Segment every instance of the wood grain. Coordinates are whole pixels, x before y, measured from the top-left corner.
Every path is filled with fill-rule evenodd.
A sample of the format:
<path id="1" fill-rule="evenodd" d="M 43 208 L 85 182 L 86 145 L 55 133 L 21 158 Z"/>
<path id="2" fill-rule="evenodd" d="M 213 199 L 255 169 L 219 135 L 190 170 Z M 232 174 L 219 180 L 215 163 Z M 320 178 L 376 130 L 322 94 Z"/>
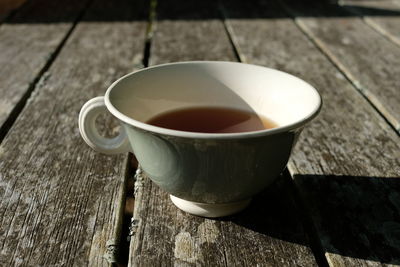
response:
<path id="1" fill-rule="evenodd" d="M 300 216 L 291 194 L 287 191 L 290 180 L 281 179 L 268 190 L 258 196 L 246 211 L 238 215 L 222 219 L 214 220 L 189 215 L 177 209 L 171 202 L 167 194 L 161 190 L 142 173 L 136 184 L 135 204 L 129 266 L 152 266 L 156 265 L 169 266 L 290 266 L 315 266 L 316 262 L 303 229 Z M 178 5 L 173 1 L 162 1 L 158 7 L 158 21 L 153 40 L 150 61 L 154 64 L 180 60 L 236 60 L 235 56 L 222 22 L 217 19 L 219 15 L 213 1 L 187 1 Z"/>
<path id="2" fill-rule="evenodd" d="M 243 58 L 248 62 L 280 69 L 301 77 L 316 87 L 323 97 L 324 105 L 319 117 L 304 130 L 294 151 L 289 165 L 289 169 L 306 204 L 329 264 L 333 266 L 379 266 L 383 264 L 399 264 L 400 249 L 398 236 L 400 208 L 399 188 L 400 184 L 400 138 L 375 110 L 353 87 L 342 74 L 299 29 L 297 25 L 273 2 L 259 1 L 259 5 L 247 5 L 243 2 L 224 1 L 224 8 L 228 17 L 227 23 L 235 43 Z M 236 12 L 243 13 L 246 9 L 248 19 L 229 19 L 237 17 Z M 319 18 L 308 18 L 318 24 Z M 348 21 L 348 27 L 352 27 L 352 23 Z"/>
<path id="3" fill-rule="evenodd" d="M 399 46 L 400 46 L 400 2 L 396 1 L 389 1 L 370 0 L 366 1 L 343 1 L 342 6 L 354 14 L 362 17 L 365 23 Z"/>
<path id="4" fill-rule="evenodd" d="M 281 177 L 265 191 L 253 199 L 252 204 L 242 213 L 222 219 L 212 220 L 190 215 L 179 210 L 172 204 L 167 193 L 159 189 L 143 172 L 138 178 L 136 185 L 137 189 L 133 222 L 133 236 L 131 247 L 130 266 L 153 266 L 159 263 L 163 266 L 285 266 L 317 266 L 310 250 L 308 242 L 299 219 L 300 215 L 291 196 L 289 178 Z"/>
<path id="5" fill-rule="evenodd" d="M 158 4 L 156 28 L 153 39 L 150 61 L 151 65 L 170 62 L 193 60 L 236 60 L 233 50 L 225 33 L 224 26 L 218 18 L 220 15 L 218 12 L 216 2 L 210 1 L 201 1 L 201 4 L 191 0 L 184 4 L 179 4 L 172 1 L 162 1 Z M 202 38 L 208 40 L 203 42 Z M 201 19 L 205 17 L 209 19 Z"/>
<path id="6" fill-rule="evenodd" d="M 90 98 L 104 94 L 106 89 L 114 80 L 133 69 L 134 64 L 140 62 L 143 53 L 146 22 L 140 14 L 147 9 L 137 1 L 115 1 L 111 2 L 99 0 L 94 2 L 83 19 L 90 22 L 79 23 L 59 55 L 37 85 L 30 99 L 6 137 L 0 147 L 0 266 L 22 266 L 108 266 L 110 262 L 115 262 L 117 257 L 123 205 L 126 177 L 125 173 L 126 155 L 112 156 L 105 156 L 95 152 L 86 145 L 79 134 L 77 119 L 80 108 Z M 104 19 L 113 19 L 112 23 L 100 22 Z"/>
<path id="7" fill-rule="evenodd" d="M 322 2 L 305 0 L 299 1 L 283 0 L 288 12 L 292 15 L 296 17 L 296 22 L 329 58 L 346 76 L 353 84 L 380 112 L 393 126 L 395 129 L 400 130 L 400 94 L 397 92 L 400 85 L 400 68 L 398 68 L 398 58 L 400 58 L 400 50 L 398 46 L 364 23 L 362 19 L 350 13 L 339 6 L 333 5 L 327 5 Z"/>
<path id="8" fill-rule="evenodd" d="M 77 0 L 69 1 L 34 0 L 27 3 L 8 21 L 5 22 L 0 28 L 0 66 L 0 77 L 1 81 L 0 86 L 0 138 L 1 140 L 24 105 L 26 100 L 33 89 L 37 81 L 43 73 L 48 67 L 54 57 L 57 53 L 57 49 L 62 45 L 64 39 L 68 37 L 69 31 L 74 27 L 74 22 L 81 13 L 85 6 L 87 1 L 79 1 Z M 58 20 L 62 19 L 61 23 L 50 23 L 54 20 Z"/>

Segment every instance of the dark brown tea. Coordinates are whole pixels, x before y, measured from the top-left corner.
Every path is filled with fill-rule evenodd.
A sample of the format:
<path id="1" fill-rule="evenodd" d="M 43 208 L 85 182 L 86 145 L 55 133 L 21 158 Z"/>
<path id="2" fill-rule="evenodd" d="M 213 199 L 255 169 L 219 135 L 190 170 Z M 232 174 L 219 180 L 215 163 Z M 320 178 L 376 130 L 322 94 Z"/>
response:
<path id="1" fill-rule="evenodd" d="M 175 130 L 205 133 L 235 133 L 264 130 L 276 127 L 278 126 L 271 121 L 255 113 L 236 109 L 211 107 L 200 107 L 198 108 L 189 108 L 176 110 L 160 114 L 150 119 L 147 123 L 152 125 Z"/>

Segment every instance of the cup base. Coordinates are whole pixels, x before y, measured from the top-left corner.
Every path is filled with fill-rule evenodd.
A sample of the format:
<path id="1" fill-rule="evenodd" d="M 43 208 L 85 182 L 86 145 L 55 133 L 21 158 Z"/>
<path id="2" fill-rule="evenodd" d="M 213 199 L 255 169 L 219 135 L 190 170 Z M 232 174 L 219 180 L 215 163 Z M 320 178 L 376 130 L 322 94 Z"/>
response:
<path id="1" fill-rule="evenodd" d="M 174 205 L 180 209 L 188 213 L 199 216 L 211 218 L 222 217 L 230 215 L 237 213 L 241 211 L 247 207 L 251 201 L 251 199 L 248 199 L 236 202 L 228 203 L 216 204 L 202 203 L 185 200 L 174 196 L 170 194 L 170 198 Z"/>

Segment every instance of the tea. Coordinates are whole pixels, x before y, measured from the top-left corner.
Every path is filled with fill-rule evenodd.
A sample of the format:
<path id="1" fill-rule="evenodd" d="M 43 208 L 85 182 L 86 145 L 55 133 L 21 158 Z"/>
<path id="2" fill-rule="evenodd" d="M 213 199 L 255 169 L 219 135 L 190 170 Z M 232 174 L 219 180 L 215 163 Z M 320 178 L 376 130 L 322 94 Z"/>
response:
<path id="1" fill-rule="evenodd" d="M 147 123 L 152 125 L 175 130 L 205 133 L 235 133 L 264 130 L 276 127 L 278 126 L 270 120 L 260 116 L 254 112 L 245 111 L 231 108 L 213 107 L 197 107 L 195 108 L 190 108 L 175 110 L 160 114 L 150 119 Z"/>

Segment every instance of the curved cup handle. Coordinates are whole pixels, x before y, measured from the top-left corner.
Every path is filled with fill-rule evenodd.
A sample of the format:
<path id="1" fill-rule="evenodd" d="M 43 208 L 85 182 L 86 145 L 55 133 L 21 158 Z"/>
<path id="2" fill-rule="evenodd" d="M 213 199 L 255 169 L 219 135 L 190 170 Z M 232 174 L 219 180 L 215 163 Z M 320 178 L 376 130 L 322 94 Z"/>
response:
<path id="1" fill-rule="evenodd" d="M 117 137 L 111 138 L 106 138 L 101 136 L 95 126 L 95 121 L 98 116 L 103 113 L 108 112 L 104 102 L 104 97 L 100 96 L 92 99 L 85 103 L 82 108 L 79 115 L 79 126 L 80 134 L 87 144 L 95 150 L 102 153 L 107 154 L 115 154 L 122 153 L 130 151 L 130 147 L 128 139 L 124 130 L 121 126 L 120 128 L 120 132 Z"/>

